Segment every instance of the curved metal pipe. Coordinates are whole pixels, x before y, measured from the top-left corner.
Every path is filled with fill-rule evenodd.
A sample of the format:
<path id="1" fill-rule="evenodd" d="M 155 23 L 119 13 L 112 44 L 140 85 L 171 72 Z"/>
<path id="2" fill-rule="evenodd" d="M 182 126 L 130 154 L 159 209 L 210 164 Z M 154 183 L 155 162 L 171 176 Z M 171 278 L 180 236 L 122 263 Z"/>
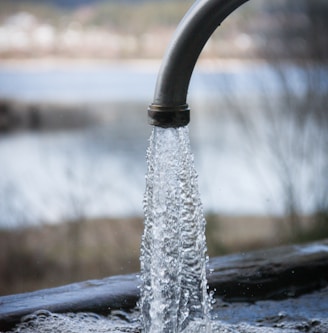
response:
<path id="1" fill-rule="evenodd" d="M 214 31 L 228 15 L 248 0 L 197 0 L 186 14 L 180 23 L 166 52 L 158 76 L 153 103 L 149 107 L 148 112 L 150 124 L 161 127 L 180 127 L 189 124 L 189 108 L 186 101 L 189 84 L 194 67 L 201 52 L 204 46 Z"/>

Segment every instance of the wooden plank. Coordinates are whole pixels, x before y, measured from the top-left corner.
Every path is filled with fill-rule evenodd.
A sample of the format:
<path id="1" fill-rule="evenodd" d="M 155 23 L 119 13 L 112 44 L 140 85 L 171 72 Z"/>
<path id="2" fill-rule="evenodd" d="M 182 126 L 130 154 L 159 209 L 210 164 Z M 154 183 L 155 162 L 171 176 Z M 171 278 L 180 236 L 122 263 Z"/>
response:
<path id="1" fill-rule="evenodd" d="M 109 313 L 111 309 L 132 308 L 136 305 L 139 293 L 136 273 L 135 274 L 110 277 L 100 280 L 91 280 L 79 283 L 70 284 L 60 287 L 41 290 L 20 294 L 0 297 L 0 331 L 11 327 L 20 320 L 21 317 L 41 309 L 45 309 L 55 313 L 72 312 L 86 312 L 91 311 L 101 314 L 105 314 Z"/>
<path id="2" fill-rule="evenodd" d="M 282 299 L 296 296 L 322 288 L 328 284 L 328 240 L 323 241 L 310 244 L 284 246 L 276 248 L 214 258 L 210 262 L 210 267 L 215 270 L 208 277 L 209 285 L 211 289 L 216 289 L 216 295 L 227 301 L 252 301 L 268 299 Z"/>
<path id="3" fill-rule="evenodd" d="M 209 263 L 210 272 L 208 276 L 209 287 L 216 290 L 215 295 L 222 298 L 226 301 L 253 301 L 267 299 L 279 299 L 297 296 L 301 294 L 313 291 L 328 285 L 328 240 L 310 244 L 302 245 L 285 246 L 271 249 L 224 256 L 211 259 Z M 136 274 L 109 277 L 101 280 L 94 280 L 71 284 L 60 287 L 19 294 L 0 297 L 0 330 L 8 329 L 18 322 L 22 316 L 32 313 L 37 310 L 42 309 L 60 313 L 89 311 L 102 314 L 109 313 L 111 309 L 128 309 L 134 307 L 139 297 L 139 281 Z"/>

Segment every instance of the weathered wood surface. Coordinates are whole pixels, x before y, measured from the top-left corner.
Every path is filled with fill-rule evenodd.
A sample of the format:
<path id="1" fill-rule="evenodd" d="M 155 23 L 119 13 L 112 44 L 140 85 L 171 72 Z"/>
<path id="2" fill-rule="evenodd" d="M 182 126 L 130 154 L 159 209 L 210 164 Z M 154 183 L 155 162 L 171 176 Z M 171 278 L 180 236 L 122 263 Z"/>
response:
<path id="1" fill-rule="evenodd" d="M 328 285 L 328 240 L 300 246 L 296 245 L 224 256 L 211 259 L 209 265 L 211 272 L 208 276 L 210 289 L 215 289 L 215 295 L 229 302 L 236 301 L 253 301 L 267 299 L 280 299 L 296 296 L 316 290 Z M 100 280 L 93 280 L 59 287 L 20 294 L 0 297 L 0 330 L 8 329 L 19 321 L 21 317 L 40 309 L 46 309 L 53 312 L 72 312 L 89 311 L 106 314 L 112 309 L 129 309 L 135 306 L 139 296 L 138 286 L 139 282 L 136 274 L 116 276 Z"/>
<path id="2" fill-rule="evenodd" d="M 0 332 L 11 327 L 19 321 L 21 317 L 34 312 L 40 309 L 45 309 L 50 311 L 59 313 L 68 312 L 83 312 L 90 311 L 104 314 L 109 313 L 111 309 L 129 308 L 133 308 L 136 304 L 139 295 L 138 288 L 138 280 L 135 274 L 110 277 L 99 280 L 93 280 L 71 284 L 60 287 L 35 291 L 21 294 L 0 297 Z"/>
<path id="3" fill-rule="evenodd" d="M 211 289 L 216 289 L 216 295 L 227 301 L 253 301 L 267 299 L 282 299 L 296 296 L 322 288 L 328 284 L 328 240 L 304 245 L 281 246 L 276 248 L 214 258 L 210 262 L 210 267 L 215 270 L 208 277 L 209 285 Z"/>

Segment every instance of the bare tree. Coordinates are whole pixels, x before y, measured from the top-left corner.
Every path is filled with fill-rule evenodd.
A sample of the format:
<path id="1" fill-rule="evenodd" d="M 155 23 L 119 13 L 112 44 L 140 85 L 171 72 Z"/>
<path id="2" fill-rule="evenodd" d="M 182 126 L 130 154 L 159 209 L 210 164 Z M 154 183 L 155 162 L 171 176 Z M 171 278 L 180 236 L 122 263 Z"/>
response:
<path id="1" fill-rule="evenodd" d="M 248 27 L 242 26 L 253 39 L 257 49 L 253 60 L 258 62 L 260 70 L 251 77 L 257 86 L 256 112 L 248 109 L 244 94 L 241 98 L 235 91 L 234 82 L 227 79 L 222 83 L 227 93 L 224 100 L 226 107 L 235 118 L 253 150 L 264 144 L 267 152 L 267 161 L 278 179 L 280 192 L 286 224 L 284 231 L 293 237 L 304 234 L 302 216 L 311 214 L 314 218 L 314 225 L 320 228 L 328 223 L 328 113 L 326 109 L 328 102 L 328 41 L 326 37 L 328 33 L 328 2 L 324 0 L 296 0 L 284 1 L 262 2 L 262 10 L 267 19 L 259 21 L 251 20 Z M 248 160 L 255 165 L 252 157 Z M 254 103 L 250 103 L 250 107 L 254 107 Z"/>
<path id="2" fill-rule="evenodd" d="M 273 110 L 269 94 L 263 94 L 263 109 L 269 118 L 277 126 L 272 126 L 269 134 L 268 141 L 272 148 L 272 152 L 275 158 L 277 172 L 281 181 L 282 190 L 285 195 L 285 212 L 289 222 L 290 230 L 293 234 L 302 232 L 300 216 L 305 200 L 301 200 L 300 186 L 302 171 L 306 169 L 312 174 L 303 194 L 313 201 L 312 213 L 321 215 L 328 212 L 327 198 L 328 190 L 328 114 L 326 108 L 328 97 L 327 91 L 328 72 L 326 67 L 328 58 L 328 42 L 326 37 L 328 32 L 328 23 L 326 18 L 328 13 L 328 2 L 320 0 L 290 0 L 292 1 L 270 3 L 269 8 L 273 18 L 278 23 L 274 32 L 269 36 L 264 48 L 259 48 L 258 53 L 270 66 L 273 78 L 280 87 L 279 92 L 279 102 Z M 282 127 L 286 130 L 285 135 L 281 135 Z"/>

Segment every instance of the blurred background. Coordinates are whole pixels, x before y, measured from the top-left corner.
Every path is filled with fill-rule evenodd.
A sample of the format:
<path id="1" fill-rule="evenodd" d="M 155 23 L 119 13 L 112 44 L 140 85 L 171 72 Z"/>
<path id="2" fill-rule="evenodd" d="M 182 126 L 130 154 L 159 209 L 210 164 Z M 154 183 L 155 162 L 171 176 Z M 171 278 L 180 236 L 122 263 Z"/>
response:
<path id="1" fill-rule="evenodd" d="M 34 290 L 82 280 L 138 271 L 140 240 L 143 228 L 142 202 L 145 184 L 146 152 L 151 129 L 147 122 L 147 106 L 151 103 L 158 71 L 163 54 L 179 21 L 192 4 L 191 0 L 50 0 L 44 1 L 0 0 L 0 295 Z M 207 220 L 207 242 L 210 256 L 288 243 L 302 242 L 328 237 L 328 2 L 324 0 L 251 0 L 230 16 L 208 42 L 196 66 L 191 83 L 188 100 L 192 110 L 190 132 L 202 200 Z"/>

